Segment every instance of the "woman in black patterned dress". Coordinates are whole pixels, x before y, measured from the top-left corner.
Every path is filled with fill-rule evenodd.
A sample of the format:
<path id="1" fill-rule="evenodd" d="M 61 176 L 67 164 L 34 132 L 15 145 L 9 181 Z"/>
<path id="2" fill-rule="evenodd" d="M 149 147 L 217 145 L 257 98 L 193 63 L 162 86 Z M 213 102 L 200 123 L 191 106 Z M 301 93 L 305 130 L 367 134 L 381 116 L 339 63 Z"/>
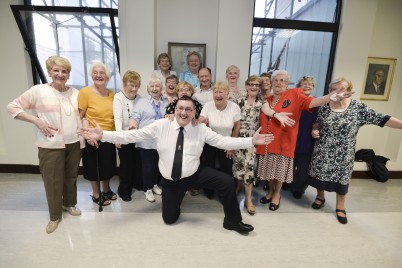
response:
<path id="1" fill-rule="evenodd" d="M 325 199 L 324 191 L 332 192 L 336 192 L 336 213 L 338 221 L 343 224 L 347 223 L 345 207 L 345 201 L 353 168 L 357 133 L 360 127 L 367 124 L 374 124 L 382 127 L 387 126 L 393 128 L 402 128 L 402 121 L 388 115 L 378 113 L 368 107 L 362 102 L 349 98 L 345 98 L 339 101 L 331 101 L 327 104 L 320 107 L 317 118 L 317 122 L 313 128 L 312 134 L 316 141 L 311 163 L 309 184 L 317 189 L 317 198 L 315 203 L 313 203 L 313 208 L 318 209 L 324 205 Z M 329 88 L 330 92 L 341 90 L 338 94 L 352 90 L 352 83 L 344 78 L 339 78 L 330 83 Z"/>

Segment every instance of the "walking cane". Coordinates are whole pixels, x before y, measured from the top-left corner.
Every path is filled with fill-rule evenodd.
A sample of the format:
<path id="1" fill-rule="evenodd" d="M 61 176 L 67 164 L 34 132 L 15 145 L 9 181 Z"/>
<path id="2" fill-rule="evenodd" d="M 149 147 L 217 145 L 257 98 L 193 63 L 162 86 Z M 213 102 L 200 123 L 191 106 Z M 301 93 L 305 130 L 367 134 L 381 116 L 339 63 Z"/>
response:
<path id="1" fill-rule="evenodd" d="M 103 197 L 101 191 L 100 183 L 99 166 L 99 146 L 102 144 L 98 143 L 98 145 L 96 149 L 96 159 L 97 177 L 97 182 L 99 194 L 99 212 L 101 212 L 103 211 L 102 204 L 102 199 Z"/>
<path id="2" fill-rule="evenodd" d="M 100 185 L 99 167 L 99 143 L 97 147 L 95 144 L 96 148 L 96 160 L 97 178 L 97 182 L 99 198 L 99 212 L 101 212 L 103 211 L 102 204 L 102 195 Z M 89 128 L 89 123 L 88 121 L 84 116 L 83 121 L 83 127 L 85 128 Z M 98 142 L 96 141 L 95 141 L 96 143 Z"/>

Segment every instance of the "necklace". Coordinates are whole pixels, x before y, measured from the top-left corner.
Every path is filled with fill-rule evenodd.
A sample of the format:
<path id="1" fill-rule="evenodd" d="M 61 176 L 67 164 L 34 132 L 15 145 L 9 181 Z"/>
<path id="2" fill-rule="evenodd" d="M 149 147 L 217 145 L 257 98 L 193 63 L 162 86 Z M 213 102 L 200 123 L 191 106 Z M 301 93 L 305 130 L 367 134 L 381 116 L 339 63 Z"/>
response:
<path id="1" fill-rule="evenodd" d="M 68 86 L 65 91 L 61 92 L 53 87 L 52 83 L 49 85 L 51 86 L 56 97 L 63 112 L 66 116 L 71 116 L 72 112 L 71 104 L 69 99 L 70 95 L 70 92 Z M 66 103 L 67 101 L 68 111 L 67 110 L 66 105 L 63 103 Z"/>
<path id="2" fill-rule="evenodd" d="M 272 99 L 272 104 L 270 106 L 272 110 L 273 108 L 276 104 L 277 104 L 280 99 L 280 97 L 274 101 L 274 99 Z"/>

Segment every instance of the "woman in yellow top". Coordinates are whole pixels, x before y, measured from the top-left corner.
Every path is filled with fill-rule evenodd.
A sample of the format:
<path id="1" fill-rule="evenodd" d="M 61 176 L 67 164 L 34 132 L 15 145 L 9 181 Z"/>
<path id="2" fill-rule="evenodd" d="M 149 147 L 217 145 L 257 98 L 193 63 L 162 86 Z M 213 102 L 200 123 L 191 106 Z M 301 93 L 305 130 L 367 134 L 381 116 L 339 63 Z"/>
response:
<path id="1" fill-rule="evenodd" d="M 78 105 L 81 118 L 86 118 L 83 120 L 88 120 L 90 126 L 94 127 L 94 120 L 98 123 L 103 130 L 115 130 L 114 121 L 113 106 L 114 92 L 110 90 L 106 87 L 110 77 L 110 72 L 106 65 L 100 62 L 94 62 L 90 69 L 90 74 L 94 83 L 90 86 L 85 87 L 80 90 L 78 97 Z M 114 176 L 116 167 L 116 149 L 114 144 L 105 142 L 99 142 L 88 140 L 82 159 L 83 163 L 84 179 L 90 181 L 93 193 L 92 198 L 93 202 L 105 206 L 110 205 L 112 200 L 116 200 L 117 196 L 110 188 L 110 179 Z M 99 195 L 100 191 L 98 184 L 98 175 L 101 182 L 102 196 Z"/>

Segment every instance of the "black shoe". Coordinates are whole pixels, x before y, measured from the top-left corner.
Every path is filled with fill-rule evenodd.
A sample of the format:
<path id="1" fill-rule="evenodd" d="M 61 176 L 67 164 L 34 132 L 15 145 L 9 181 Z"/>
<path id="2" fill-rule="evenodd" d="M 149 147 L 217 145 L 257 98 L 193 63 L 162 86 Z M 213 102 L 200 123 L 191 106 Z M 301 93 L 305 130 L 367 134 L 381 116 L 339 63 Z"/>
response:
<path id="1" fill-rule="evenodd" d="M 278 203 L 278 204 L 273 203 L 271 202 L 269 206 L 269 210 L 273 211 L 277 211 L 275 210 L 279 209 L 280 205 L 281 196 Z"/>
<path id="2" fill-rule="evenodd" d="M 234 223 L 225 219 L 224 218 L 223 227 L 228 230 L 233 230 L 241 234 L 247 234 L 255 229 L 254 228 L 254 227 L 248 224 L 244 224 L 243 222 Z"/>
<path id="3" fill-rule="evenodd" d="M 116 192 L 115 194 L 110 188 L 110 190 L 106 192 L 102 192 L 102 196 L 103 196 L 108 199 L 113 201 L 114 200 L 118 199 L 117 198 Z"/>
<path id="4" fill-rule="evenodd" d="M 259 202 L 263 204 L 265 204 L 270 203 L 272 198 L 266 198 L 266 196 L 265 196 L 261 198 Z"/>
<path id="5" fill-rule="evenodd" d="M 312 208 L 315 209 L 319 209 L 324 206 L 325 200 L 326 199 L 322 199 L 317 196 L 315 200 L 312 204 Z M 318 201 L 321 203 L 316 203 L 316 201 Z"/>
<path id="6" fill-rule="evenodd" d="M 214 198 L 214 190 L 206 189 L 204 189 L 204 192 L 207 198 L 210 199 L 210 200 Z"/>
<path id="7" fill-rule="evenodd" d="M 347 224 L 348 221 L 346 216 L 346 212 L 345 210 L 337 209 L 336 208 L 336 213 L 338 221 L 342 224 Z M 345 217 L 338 215 L 338 212 L 344 213 L 345 215 Z"/>
<path id="8" fill-rule="evenodd" d="M 125 196 L 120 196 L 123 201 L 128 202 L 132 200 L 132 197 L 129 195 L 123 195 Z"/>
<path id="9" fill-rule="evenodd" d="M 292 194 L 295 199 L 300 199 L 301 198 L 303 194 L 299 192 L 293 192 Z"/>

